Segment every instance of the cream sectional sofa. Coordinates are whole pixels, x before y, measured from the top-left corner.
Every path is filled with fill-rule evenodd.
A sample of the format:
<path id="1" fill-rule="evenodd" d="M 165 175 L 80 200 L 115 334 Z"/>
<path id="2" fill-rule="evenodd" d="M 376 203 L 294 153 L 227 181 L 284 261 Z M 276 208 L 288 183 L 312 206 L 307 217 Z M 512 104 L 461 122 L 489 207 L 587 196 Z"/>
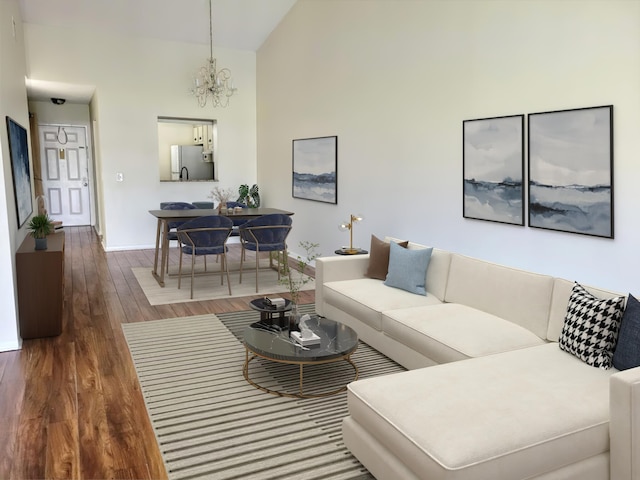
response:
<path id="1" fill-rule="evenodd" d="M 573 282 L 495 264 L 434 248 L 426 275 L 426 297 L 384 285 L 383 281 L 366 277 L 369 255 L 325 257 L 316 260 L 316 312 L 353 327 L 364 341 L 410 370 L 406 372 L 352 382 L 348 389 L 349 416 L 343 422 L 343 438 L 348 448 L 377 479 L 588 479 L 640 480 L 640 368 L 621 371 L 595 368 L 559 348 L 557 342 L 563 326 Z M 605 299 L 619 294 L 613 292 L 587 287 L 591 294 Z M 427 248 L 410 243 L 408 249 Z"/>

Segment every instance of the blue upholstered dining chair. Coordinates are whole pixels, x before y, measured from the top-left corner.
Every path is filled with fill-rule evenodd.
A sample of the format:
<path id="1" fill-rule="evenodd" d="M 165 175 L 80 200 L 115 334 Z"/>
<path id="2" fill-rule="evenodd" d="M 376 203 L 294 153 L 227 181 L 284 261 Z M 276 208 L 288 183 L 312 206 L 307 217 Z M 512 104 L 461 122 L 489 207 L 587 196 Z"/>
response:
<path id="1" fill-rule="evenodd" d="M 244 262 L 246 250 L 254 251 L 256 258 L 255 268 L 256 278 L 256 292 L 259 292 L 259 282 L 258 278 L 259 264 L 259 256 L 260 252 L 282 252 L 286 262 L 287 256 L 287 248 L 286 239 L 292 227 L 292 220 L 290 216 L 282 214 L 270 214 L 249 220 L 238 228 L 242 247 L 240 262 L 240 277 L 239 282 L 242 283 L 243 262 Z M 278 257 L 278 280 L 280 276 L 279 254 Z"/>
<path id="2" fill-rule="evenodd" d="M 210 201 L 195 201 L 191 203 L 197 208 L 200 209 L 213 209 L 214 207 L 214 202 Z"/>
<path id="3" fill-rule="evenodd" d="M 249 220 L 245 218 L 232 218 L 234 228 L 232 232 L 232 236 L 239 236 L 238 227 L 242 225 Z M 227 201 L 227 208 L 233 208 L 240 207 L 246 210 L 247 205 L 243 203 L 234 201 Z"/>
<path id="4" fill-rule="evenodd" d="M 233 224 L 228 217 L 217 215 L 212 215 L 192 219 L 177 227 L 177 234 L 180 246 L 178 289 L 181 285 L 183 254 L 191 255 L 191 298 L 193 298 L 193 289 L 195 273 L 195 256 L 205 256 L 205 271 L 206 269 L 206 255 L 216 255 L 222 258 L 220 267 L 221 285 L 224 285 L 224 274 L 226 273 L 229 295 L 231 295 L 231 288 L 229 276 L 228 263 L 226 257 L 227 247 L 226 243 L 231 233 Z"/>
<path id="5" fill-rule="evenodd" d="M 161 202 L 161 210 L 179 210 L 196 209 L 197 207 L 191 203 L 185 202 Z M 177 241 L 178 239 L 176 231 L 176 228 L 180 225 L 184 223 L 184 221 L 175 221 L 171 222 L 168 222 L 167 247 L 170 241 Z M 168 272 L 169 262 L 167 261 L 166 271 Z"/>

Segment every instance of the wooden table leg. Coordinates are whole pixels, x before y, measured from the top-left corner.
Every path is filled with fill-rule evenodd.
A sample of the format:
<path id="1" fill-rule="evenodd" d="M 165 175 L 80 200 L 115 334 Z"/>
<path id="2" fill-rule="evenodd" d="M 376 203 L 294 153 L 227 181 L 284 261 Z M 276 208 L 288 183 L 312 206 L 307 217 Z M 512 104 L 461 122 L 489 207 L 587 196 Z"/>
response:
<path id="1" fill-rule="evenodd" d="M 154 269 L 152 273 L 154 277 L 161 287 L 165 287 L 164 280 L 164 276 L 168 259 L 168 222 L 158 218 L 158 223 L 156 239 L 156 248 L 154 262 Z M 160 252 L 161 261 L 160 272 L 158 272 L 158 256 Z"/>

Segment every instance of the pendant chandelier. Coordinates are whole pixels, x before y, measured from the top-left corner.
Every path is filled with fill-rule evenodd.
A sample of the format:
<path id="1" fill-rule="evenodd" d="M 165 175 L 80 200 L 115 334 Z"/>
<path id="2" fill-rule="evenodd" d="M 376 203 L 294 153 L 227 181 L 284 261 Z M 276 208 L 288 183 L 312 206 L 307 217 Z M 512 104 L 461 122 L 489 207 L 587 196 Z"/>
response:
<path id="1" fill-rule="evenodd" d="M 229 104 L 229 99 L 237 90 L 233 85 L 231 78 L 231 71 L 227 68 L 223 68 L 217 71 L 216 60 L 213 56 L 213 40 L 212 11 L 211 0 L 209 0 L 210 46 L 210 56 L 207 61 L 207 64 L 199 69 L 193 80 L 193 86 L 190 91 L 192 95 L 196 96 L 199 106 L 204 107 L 209 100 L 214 107 L 225 107 Z"/>

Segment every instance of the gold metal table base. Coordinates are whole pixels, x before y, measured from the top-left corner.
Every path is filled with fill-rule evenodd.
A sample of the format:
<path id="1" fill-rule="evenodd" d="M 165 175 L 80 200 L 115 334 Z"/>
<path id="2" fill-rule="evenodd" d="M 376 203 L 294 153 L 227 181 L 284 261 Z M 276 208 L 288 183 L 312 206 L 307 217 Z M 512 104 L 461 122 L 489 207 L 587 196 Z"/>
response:
<path id="1" fill-rule="evenodd" d="M 350 364 L 353 368 L 355 373 L 354 381 L 358 379 L 359 374 L 357 366 L 351 359 L 351 354 L 346 355 L 328 360 L 312 361 L 291 361 L 275 359 L 258 354 L 252 351 L 245 344 L 245 362 L 243 366 L 243 375 L 249 384 L 260 390 L 277 396 L 295 398 L 322 398 L 337 394 L 346 390 L 347 384 L 337 389 L 326 392 L 314 394 L 308 394 L 304 393 L 304 365 L 317 365 L 337 362 L 343 360 Z M 292 393 L 269 389 L 254 382 L 249 376 L 249 363 L 256 358 L 261 358 L 278 363 L 299 365 L 299 393 Z"/>

